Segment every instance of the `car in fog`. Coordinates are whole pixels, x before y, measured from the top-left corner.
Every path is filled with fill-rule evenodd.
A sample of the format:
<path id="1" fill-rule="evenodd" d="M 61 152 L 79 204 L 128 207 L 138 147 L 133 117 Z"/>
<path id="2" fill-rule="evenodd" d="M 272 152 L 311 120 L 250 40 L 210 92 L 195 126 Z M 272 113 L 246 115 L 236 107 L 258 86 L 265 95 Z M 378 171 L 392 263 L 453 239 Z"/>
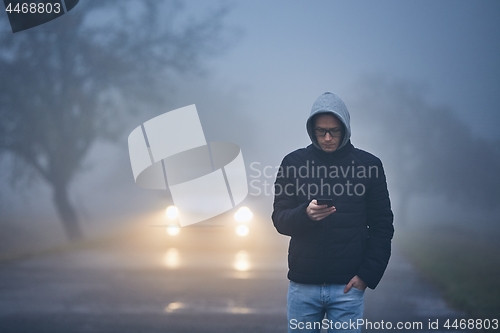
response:
<path id="1" fill-rule="evenodd" d="M 240 237 L 245 237 L 249 235 L 250 231 L 250 222 L 253 218 L 253 214 L 249 207 L 243 206 L 237 209 L 237 210 L 233 215 L 234 222 L 232 226 L 234 229 L 234 234 Z M 171 236 L 175 236 L 179 235 L 182 227 L 179 224 L 178 220 L 179 212 L 178 208 L 174 205 L 171 205 L 166 208 L 165 213 L 167 221 L 166 230 L 167 234 Z M 222 220 L 227 220 L 227 216 L 222 217 L 216 217 L 220 224 L 209 224 L 201 222 L 184 228 L 195 227 L 224 226 L 219 222 Z M 231 226 L 231 223 L 228 225 Z"/>

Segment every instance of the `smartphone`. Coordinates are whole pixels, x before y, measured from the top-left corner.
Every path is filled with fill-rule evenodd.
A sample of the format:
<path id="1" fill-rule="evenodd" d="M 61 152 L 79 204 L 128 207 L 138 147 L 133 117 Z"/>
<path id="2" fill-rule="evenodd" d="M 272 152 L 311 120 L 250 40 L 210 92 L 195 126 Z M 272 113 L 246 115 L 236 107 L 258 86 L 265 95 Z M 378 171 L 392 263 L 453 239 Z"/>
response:
<path id="1" fill-rule="evenodd" d="M 332 207 L 333 205 L 333 199 L 327 198 L 320 198 L 318 199 L 317 200 L 317 205 L 327 205 L 328 207 Z"/>

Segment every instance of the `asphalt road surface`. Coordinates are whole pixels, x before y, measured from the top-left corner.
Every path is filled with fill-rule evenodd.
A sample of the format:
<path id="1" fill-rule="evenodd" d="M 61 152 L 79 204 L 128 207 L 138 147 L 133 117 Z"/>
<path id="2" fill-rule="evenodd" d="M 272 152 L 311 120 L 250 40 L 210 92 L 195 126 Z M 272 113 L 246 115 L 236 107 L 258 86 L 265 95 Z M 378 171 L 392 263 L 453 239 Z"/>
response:
<path id="1" fill-rule="evenodd" d="M 286 238 L 278 234 L 270 227 L 251 228 L 247 237 L 238 237 L 231 226 L 182 229 L 178 236 L 170 236 L 163 229 L 142 224 L 127 233 L 115 238 L 27 258 L 0 263 L 0 332 L 66 333 L 71 332 L 201 332 L 205 333 L 246 332 L 286 332 L 286 292 L 288 282 L 286 278 Z M 406 332 L 453 332 L 441 328 L 445 320 L 461 318 L 462 314 L 450 309 L 441 298 L 438 291 L 420 278 L 413 268 L 395 247 L 386 275 L 377 289 L 366 291 L 365 319 L 372 322 L 372 332 L 388 331 L 387 321 L 394 326 L 399 322 L 407 325 Z M 440 330 L 428 330 L 428 322 L 439 320 Z M 414 326 L 421 321 L 422 327 Z"/>

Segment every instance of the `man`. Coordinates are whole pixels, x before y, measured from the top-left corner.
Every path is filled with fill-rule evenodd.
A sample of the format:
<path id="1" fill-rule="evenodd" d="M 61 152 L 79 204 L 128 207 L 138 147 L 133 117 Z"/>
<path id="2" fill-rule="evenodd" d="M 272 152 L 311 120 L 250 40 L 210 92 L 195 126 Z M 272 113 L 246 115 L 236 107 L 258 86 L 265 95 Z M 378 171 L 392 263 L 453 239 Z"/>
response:
<path id="1" fill-rule="evenodd" d="M 351 131 L 349 113 L 343 101 L 335 94 L 328 92 L 320 96 L 314 104 L 306 125 L 312 144 L 289 154 L 283 159 L 275 183 L 275 196 L 272 220 L 278 232 L 291 237 L 289 247 L 288 263 L 289 267 L 288 277 L 290 281 L 287 298 L 288 332 L 320 332 L 320 328 L 327 328 L 329 332 L 361 332 L 361 326 L 356 324 L 363 314 L 364 291 L 366 287 L 375 288 L 379 282 L 389 261 L 393 231 L 393 219 L 384 171 L 380 160 L 372 154 L 356 148 L 350 142 Z M 318 205 L 320 199 L 327 204 Z"/>

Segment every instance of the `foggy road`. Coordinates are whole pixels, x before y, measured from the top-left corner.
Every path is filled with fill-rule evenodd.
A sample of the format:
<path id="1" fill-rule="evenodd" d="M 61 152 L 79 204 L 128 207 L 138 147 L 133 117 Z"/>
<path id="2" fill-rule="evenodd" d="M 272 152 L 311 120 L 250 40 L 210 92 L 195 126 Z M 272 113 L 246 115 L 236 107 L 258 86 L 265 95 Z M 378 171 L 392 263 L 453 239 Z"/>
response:
<path id="1" fill-rule="evenodd" d="M 0 267 L 0 332 L 218 332 L 286 332 L 286 239 L 271 246 L 270 237 L 260 242 L 238 238 L 230 227 L 185 229 L 177 236 L 168 236 L 163 229 L 142 227 L 124 237 L 57 253 L 4 263 Z M 424 329 L 404 330 L 425 332 L 429 321 L 459 318 L 460 314 L 448 308 L 435 290 L 419 277 L 396 248 L 385 276 L 377 289 L 366 291 L 365 319 L 374 322 L 401 321 L 422 322 Z M 280 235 L 272 235 L 273 239 L 283 240 Z M 254 234 L 264 231 L 255 230 Z"/>

